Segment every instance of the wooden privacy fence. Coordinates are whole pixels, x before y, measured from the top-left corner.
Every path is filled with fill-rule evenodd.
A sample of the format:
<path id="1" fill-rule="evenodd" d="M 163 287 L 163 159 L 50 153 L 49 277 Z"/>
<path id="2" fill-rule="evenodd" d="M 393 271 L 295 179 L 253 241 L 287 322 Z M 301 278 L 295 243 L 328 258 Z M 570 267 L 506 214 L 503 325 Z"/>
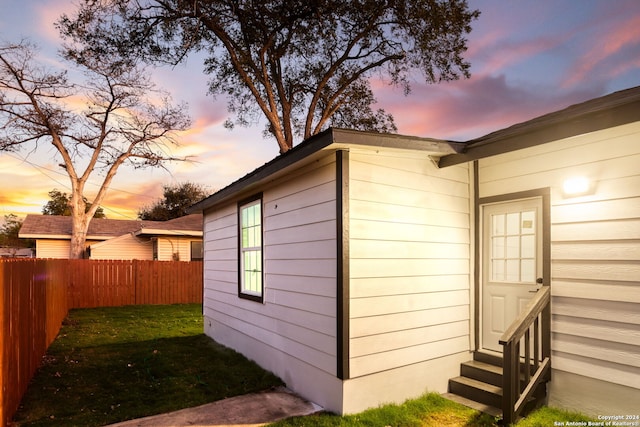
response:
<path id="1" fill-rule="evenodd" d="M 145 261 L 133 260 L 65 260 L 69 265 L 68 288 L 69 308 L 80 308 L 148 304 L 201 303 L 203 291 L 202 282 L 202 262 Z"/>
<path id="2" fill-rule="evenodd" d="M 202 303 L 202 262 L 145 261 L 131 260 L 100 260 L 20 259 L 16 260 L 0 260 L 0 426 L 5 426 L 12 418 L 29 383 L 49 345 L 53 342 L 69 309 L 140 304 Z"/>

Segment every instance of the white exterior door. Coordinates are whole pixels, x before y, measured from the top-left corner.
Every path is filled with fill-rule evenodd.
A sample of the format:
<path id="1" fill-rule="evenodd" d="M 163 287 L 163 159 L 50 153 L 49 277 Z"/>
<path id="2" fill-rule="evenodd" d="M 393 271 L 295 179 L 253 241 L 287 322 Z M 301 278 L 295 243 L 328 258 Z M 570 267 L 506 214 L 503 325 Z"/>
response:
<path id="1" fill-rule="evenodd" d="M 481 206 L 482 224 L 482 254 L 481 296 L 482 348 L 502 352 L 502 346 L 498 343 L 501 336 L 536 292 L 542 285 L 542 198 L 531 198 Z"/>

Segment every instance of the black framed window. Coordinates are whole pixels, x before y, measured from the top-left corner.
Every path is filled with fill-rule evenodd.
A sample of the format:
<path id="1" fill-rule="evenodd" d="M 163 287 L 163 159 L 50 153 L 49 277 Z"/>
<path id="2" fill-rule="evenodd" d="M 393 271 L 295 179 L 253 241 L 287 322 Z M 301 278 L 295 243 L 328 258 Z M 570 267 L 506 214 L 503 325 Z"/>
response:
<path id="1" fill-rule="evenodd" d="M 238 203 L 238 218 L 239 240 L 238 248 L 239 270 L 239 297 L 246 298 L 262 302 L 263 298 L 263 240 L 262 195 L 260 194 Z"/>

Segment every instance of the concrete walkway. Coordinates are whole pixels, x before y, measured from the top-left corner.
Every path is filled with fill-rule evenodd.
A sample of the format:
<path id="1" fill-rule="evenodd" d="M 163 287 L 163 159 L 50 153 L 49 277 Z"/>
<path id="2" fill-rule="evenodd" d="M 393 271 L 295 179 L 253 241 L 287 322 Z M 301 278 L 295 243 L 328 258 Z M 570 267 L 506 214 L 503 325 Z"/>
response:
<path id="1" fill-rule="evenodd" d="M 123 422 L 111 425 L 111 427 L 184 427 L 188 426 L 215 427 L 229 426 L 238 427 L 259 426 L 290 417 L 308 415 L 323 409 L 301 398 L 285 388 L 281 387 L 272 390 L 234 397 L 195 407 L 168 413 Z"/>

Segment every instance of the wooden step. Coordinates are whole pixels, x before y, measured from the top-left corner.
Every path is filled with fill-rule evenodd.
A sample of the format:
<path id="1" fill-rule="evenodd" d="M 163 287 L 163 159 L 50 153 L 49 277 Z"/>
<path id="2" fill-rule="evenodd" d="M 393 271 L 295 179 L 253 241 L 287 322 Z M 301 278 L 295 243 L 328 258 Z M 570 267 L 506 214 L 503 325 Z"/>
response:
<path id="1" fill-rule="evenodd" d="M 502 391 L 501 387 L 486 383 L 475 379 L 461 376 L 449 380 L 449 392 L 477 402 L 495 407 L 501 407 Z"/>
<path id="2" fill-rule="evenodd" d="M 500 387 L 502 386 L 502 368 L 498 366 L 475 360 L 473 360 L 461 364 L 460 375 Z"/>
<path id="3" fill-rule="evenodd" d="M 502 367 L 503 365 L 503 360 L 502 356 L 498 353 L 491 353 L 480 351 L 475 351 L 473 357 L 475 361 L 477 361 L 497 366 Z"/>
<path id="4" fill-rule="evenodd" d="M 498 408 L 471 400 L 453 393 L 445 393 L 441 395 L 445 398 L 461 404 L 465 406 L 479 411 L 490 415 L 494 417 L 502 417 L 502 411 Z"/>

